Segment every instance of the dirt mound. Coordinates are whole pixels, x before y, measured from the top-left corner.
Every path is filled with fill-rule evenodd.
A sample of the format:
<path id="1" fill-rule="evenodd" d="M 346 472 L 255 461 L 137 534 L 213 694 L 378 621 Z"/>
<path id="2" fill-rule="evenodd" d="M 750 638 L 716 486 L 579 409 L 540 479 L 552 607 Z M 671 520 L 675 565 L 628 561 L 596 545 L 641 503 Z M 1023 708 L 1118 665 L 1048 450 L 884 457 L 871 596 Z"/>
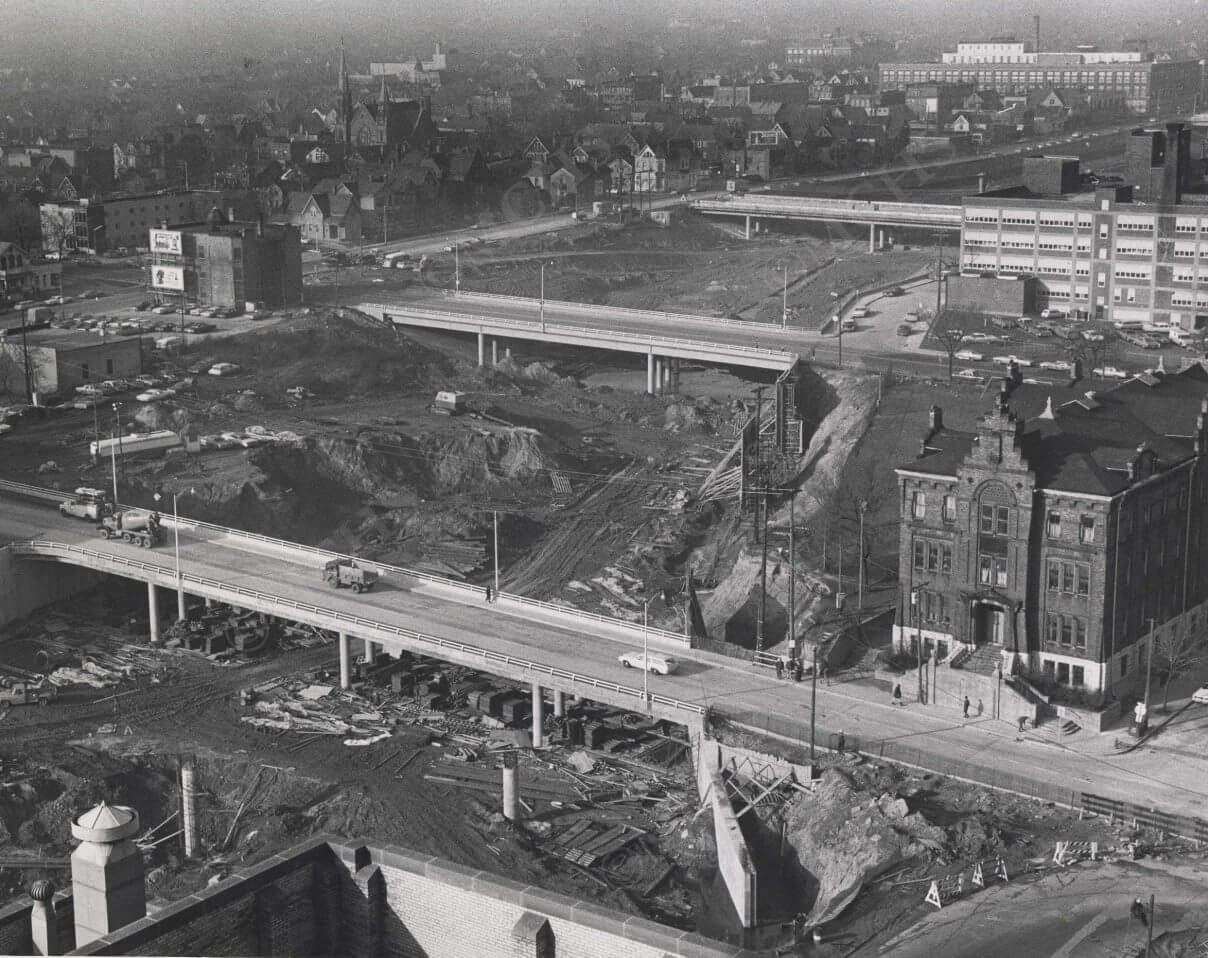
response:
<path id="1" fill-rule="evenodd" d="M 444 488 L 455 488 L 481 484 L 488 485 L 501 479 L 514 480 L 530 479 L 550 466 L 539 445 L 539 435 L 534 429 L 515 428 L 463 434 L 427 449 L 434 480 Z"/>

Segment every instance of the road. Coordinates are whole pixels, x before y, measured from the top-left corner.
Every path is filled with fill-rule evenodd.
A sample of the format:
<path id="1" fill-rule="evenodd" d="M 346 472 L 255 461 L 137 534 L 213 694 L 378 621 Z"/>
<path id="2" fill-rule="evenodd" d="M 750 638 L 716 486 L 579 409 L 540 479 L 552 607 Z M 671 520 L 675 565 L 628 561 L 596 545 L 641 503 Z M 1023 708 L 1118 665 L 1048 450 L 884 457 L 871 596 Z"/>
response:
<path id="1" fill-rule="evenodd" d="M 1122 757 L 1103 754 L 1107 740 L 1082 733 L 1060 747 L 1040 739 L 1020 738 L 1012 723 L 985 718 L 962 720 L 957 713 L 919 705 L 895 709 L 885 692 L 872 684 L 851 683 L 819 686 L 817 717 L 820 742 L 838 730 L 867 742 L 883 738 L 918 751 L 920 762 L 939 772 L 948 768 L 948 758 L 958 759 L 975 779 L 992 783 L 1001 771 L 1053 790 L 1088 791 L 1116 799 L 1139 801 L 1179 814 L 1208 816 L 1208 760 L 1180 756 L 1177 761 L 1142 750 Z M 233 537 L 208 538 L 187 530 L 181 534 L 181 571 L 305 602 L 317 602 L 341 612 L 466 643 L 632 687 L 641 680 L 615 660 L 622 650 L 640 647 L 640 640 L 551 622 L 548 618 L 481 602 L 480 597 L 414 581 L 395 581 L 359 597 L 321 587 L 316 562 L 266 556 L 262 548 Z M 731 713 L 757 712 L 784 727 L 805 729 L 810 703 L 810 684 L 780 681 L 748 664 L 695 651 L 681 650 L 682 670 L 671 676 L 650 676 L 651 692 Z M 6 497 L 0 510 L 0 543 L 34 537 L 82 545 L 101 552 L 158 564 L 170 575 L 174 569 L 171 549 L 147 551 L 98 538 L 86 523 L 61 517 L 53 508 Z"/>

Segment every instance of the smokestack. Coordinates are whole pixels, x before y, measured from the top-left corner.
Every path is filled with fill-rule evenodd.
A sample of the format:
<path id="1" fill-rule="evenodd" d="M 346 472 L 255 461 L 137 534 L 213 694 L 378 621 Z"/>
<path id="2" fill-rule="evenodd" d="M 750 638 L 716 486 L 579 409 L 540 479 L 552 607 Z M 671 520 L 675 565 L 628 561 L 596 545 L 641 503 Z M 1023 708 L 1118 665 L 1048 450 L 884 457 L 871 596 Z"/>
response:
<path id="1" fill-rule="evenodd" d="M 1039 54 L 1041 48 L 1040 15 L 1035 15 L 1034 18 L 1035 40 L 1035 47 L 1034 52 Z"/>

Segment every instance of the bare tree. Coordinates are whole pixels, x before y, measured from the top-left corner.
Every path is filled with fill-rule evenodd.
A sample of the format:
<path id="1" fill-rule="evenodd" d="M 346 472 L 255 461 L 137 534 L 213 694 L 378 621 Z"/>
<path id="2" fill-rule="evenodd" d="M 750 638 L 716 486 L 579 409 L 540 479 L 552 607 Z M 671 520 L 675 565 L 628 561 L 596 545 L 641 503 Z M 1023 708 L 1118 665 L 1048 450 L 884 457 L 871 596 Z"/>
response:
<path id="1" fill-rule="evenodd" d="M 1163 685 L 1164 691 L 1163 710 L 1167 710 L 1171 682 L 1176 677 L 1194 670 L 1202 663 L 1205 657 L 1204 650 L 1197 641 L 1198 636 L 1193 636 L 1190 629 L 1184 628 L 1177 630 L 1171 628 L 1155 634 L 1154 643 L 1154 652 L 1155 662 L 1164 677 Z"/>
<path id="2" fill-rule="evenodd" d="M 61 260 L 64 251 L 75 234 L 75 215 L 73 211 L 64 208 L 43 206 L 40 213 L 43 242 L 43 250 L 54 250 Z"/>
<path id="3" fill-rule="evenodd" d="M 1063 349 L 1072 362 L 1079 363 L 1082 367 L 1082 375 L 1088 379 L 1092 377 L 1094 370 L 1101 368 L 1105 360 L 1115 346 L 1118 338 L 1114 331 L 1104 329 L 1095 331 L 1091 334 L 1101 338 L 1089 340 L 1082 335 L 1078 335 L 1064 342 Z"/>
<path id="4" fill-rule="evenodd" d="M 946 325 L 937 330 L 942 314 L 936 314 L 931 323 L 931 335 L 941 346 L 947 355 L 948 361 L 948 376 L 950 380 L 954 375 L 954 362 L 955 354 L 962 346 L 964 330 L 959 328 Z"/>

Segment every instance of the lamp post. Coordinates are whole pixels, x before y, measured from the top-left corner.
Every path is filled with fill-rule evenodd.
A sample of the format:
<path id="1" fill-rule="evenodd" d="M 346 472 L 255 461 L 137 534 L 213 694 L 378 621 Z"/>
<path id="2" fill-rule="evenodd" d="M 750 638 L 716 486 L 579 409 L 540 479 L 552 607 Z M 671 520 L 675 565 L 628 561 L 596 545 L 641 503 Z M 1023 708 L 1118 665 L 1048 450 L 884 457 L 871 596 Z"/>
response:
<path id="1" fill-rule="evenodd" d="M 500 584 L 499 559 L 498 513 L 496 509 L 493 513 L 494 565 L 494 591 L 495 601 L 498 601 Z"/>
<path id="2" fill-rule="evenodd" d="M 115 403 L 112 406 L 114 414 L 114 428 L 113 441 L 111 444 L 111 459 L 113 494 L 113 503 L 114 511 L 117 511 L 119 501 L 118 494 L 117 469 L 117 456 L 118 438 L 120 430 L 120 422 L 118 416 L 118 408 L 119 404 Z"/>
<path id="3" fill-rule="evenodd" d="M 541 331 L 544 333 L 545 329 L 545 320 L 544 273 L 545 265 L 543 261 L 540 265 L 540 303 L 539 307 Z"/>
<path id="4" fill-rule="evenodd" d="M 175 575 L 176 582 L 178 619 L 182 621 L 186 620 L 187 613 L 183 583 L 183 578 L 181 565 L 178 512 L 178 503 L 179 491 L 172 491 Z M 156 492 L 153 498 L 158 503 L 162 497 L 162 493 Z"/>
<path id="5" fill-rule="evenodd" d="M 643 698 L 644 706 L 649 711 L 650 703 L 648 685 L 649 668 L 648 655 L 648 607 L 650 599 L 648 598 L 644 600 L 643 609 Z"/>
<path id="6" fill-rule="evenodd" d="M 787 327 L 787 281 L 789 268 L 788 263 L 784 263 L 782 268 L 784 273 L 784 279 L 782 299 L 782 329 Z"/>
<path id="7" fill-rule="evenodd" d="M 459 294 L 460 288 L 459 248 L 459 241 L 454 241 L 455 265 L 455 292 Z"/>
<path id="8" fill-rule="evenodd" d="M 918 678 L 918 701 L 922 704 L 925 700 L 923 662 L 922 652 L 923 640 L 921 628 L 921 600 L 922 586 L 917 586 L 911 592 L 911 603 L 914 612 L 916 636 L 916 655 Z"/>

